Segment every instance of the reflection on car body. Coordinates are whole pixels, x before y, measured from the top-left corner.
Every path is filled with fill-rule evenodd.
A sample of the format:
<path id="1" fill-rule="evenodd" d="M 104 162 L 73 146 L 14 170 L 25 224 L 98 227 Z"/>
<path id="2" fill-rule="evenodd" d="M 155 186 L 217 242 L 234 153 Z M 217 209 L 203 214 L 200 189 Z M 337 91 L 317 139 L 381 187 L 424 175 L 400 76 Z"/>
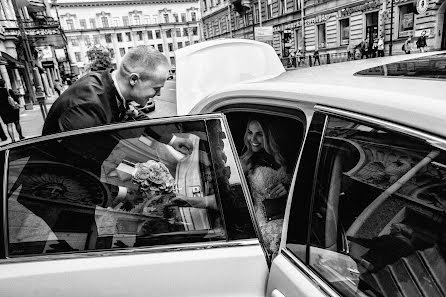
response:
<path id="1" fill-rule="evenodd" d="M 204 114 L 119 124 L 64 133 L 2 147 L 1 155 L 4 201 L 4 227 L 0 284 L 2 295 L 71 295 L 142 296 L 394 296 L 446 296 L 446 290 L 446 183 L 446 145 L 444 85 L 441 74 L 424 80 L 354 75 L 358 72 L 405 60 L 407 56 L 357 61 L 286 72 L 271 47 L 259 42 L 244 40 L 219 40 L 192 45 L 177 52 L 177 87 L 178 113 Z M 245 128 L 251 115 L 261 117 L 277 130 L 275 136 L 293 180 L 289 188 L 278 255 L 274 259 L 265 247 L 264 232 L 255 213 L 255 198 L 237 158 L 243 154 Z M 168 147 L 145 137 L 144 130 L 151 125 L 172 125 L 196 140 L 195 161 L 176 155 Z M 88 135 L 93 139 L 103 136 L 115 140 L 92 147 L 78 146 L 62 144 L 77 144 Z M 429 53 L 410 56 L 419 59 L 441 59 L 445 54 Z M 70 293 L 59 280 L 62 274 L 69 277 Z M 198 58 L 209 67 L 199 69 L 191 68 Z M 220 76 L 210 75 L 208 71 L 219 68 Z M 149 180 L 144 178 L 150 172 L 158 172 Z M 222 56 L 233 58 L 221 61 Z"/>

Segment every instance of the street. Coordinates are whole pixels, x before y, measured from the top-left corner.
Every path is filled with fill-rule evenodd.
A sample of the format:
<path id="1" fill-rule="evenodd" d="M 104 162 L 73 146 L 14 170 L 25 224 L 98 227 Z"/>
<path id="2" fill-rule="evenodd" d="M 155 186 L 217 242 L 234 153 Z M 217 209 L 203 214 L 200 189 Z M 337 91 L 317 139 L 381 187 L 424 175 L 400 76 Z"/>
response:
<path id="1" fill-rule="evenodd" d="M 158 118 L 176 115 L 176 82 L 174 78 L 173 80 L 167 80 L 161 91 L 161 95 L 155 98 L 156 106 L 155 110 L 148 115 L 152 118 Z M 33 110 L 26 110 L 22 109 L 20 115 L 20 121 L 23 131 L 24 136 L 28 138 L 40 136 L 44 122 L 39 105 L 34 105 Z M 0 140 L 0 146 L 10 143 L 10 139 L 2 142 Z M 7 132 L 6 125 L 2 124 L 5 134 L 9 134 Z M 51 98 L 47 106 L 48 110 L 50 109 L 52 101 Z M 16 140 L 18 140 L 17 132 L 14 130 Z"/>

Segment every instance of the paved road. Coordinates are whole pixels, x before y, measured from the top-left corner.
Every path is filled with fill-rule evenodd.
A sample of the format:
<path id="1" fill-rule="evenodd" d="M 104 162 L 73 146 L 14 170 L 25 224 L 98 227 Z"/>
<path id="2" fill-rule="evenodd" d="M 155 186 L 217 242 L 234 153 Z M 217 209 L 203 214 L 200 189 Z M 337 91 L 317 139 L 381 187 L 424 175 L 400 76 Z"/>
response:
<path id="1" fill-rule="evenodd" d="M 176 80 L 167 80 L 165 85 L 161 92 L 161 96 L 155 97 L 156 106 L 155 110 L 148 115 L 153 118 L 166 117 L 176 115 Z M 41 135 L 41 131 L 43 126 L 43 118 L 40 109 L 39 105 L 34 105 L 33 110 L 22 110 L 21 113 L 20 120 L 23 132 L 24 135 L 29 138 L 34 137 Z M 11 142 L 9 138 L 7 141 L 1 142 L 0 140 L 0 146 Z M 7 134 L 6 126 L 2 123 L 5 133 Z M 48 111 L 50 108 L 52 103 L 48 103 L 47 105 Z M 18 140 L 18 136 L 16 133 L 15 135 L 16 140 Z M 49 102 L 53 101 L 50 98 Z M 16 132 L 14 129 L 14 134 Z"/>

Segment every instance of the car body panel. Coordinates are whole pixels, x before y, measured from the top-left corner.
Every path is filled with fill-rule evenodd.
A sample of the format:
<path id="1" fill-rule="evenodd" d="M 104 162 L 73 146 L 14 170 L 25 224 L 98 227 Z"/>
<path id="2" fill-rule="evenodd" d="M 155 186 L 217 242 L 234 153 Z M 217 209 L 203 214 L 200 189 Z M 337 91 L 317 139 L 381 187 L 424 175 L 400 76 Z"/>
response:
<path id="1" fill-rule="evenodd" d="M 2 263 L 0 267 L 0 295 L 5 296 L 263 296 L 268 272 L 263 252 L 257 240 L 253 240 L 233 247 L 220 247 L 210 248 L 206 246 L 198 246 L 184 250 L 168 249 L 162 252 L 151 252 L 137 251 L 123 255 L 101 255 L 68 259 L 61 259 L 43 262 L 39 261 L 12 263 Z"/>
<path id="2" fill-rule="evenodd" d="M 229 40 L 218 40 L 199 43 L 180 49 L 176 51 L 177 71 L 176 69 L 177 91 L 177 115 L 183 115 L 189 113 L 190 110 L 200 99 L 221 88 L 242 81 L 262 80 L 276 76 L 286 71 L 283 66 L 273 48 L 264 43 L 243 39 L 233 39 Z"/>
<path id="3" fill-rule="evenodd" d="M 264 296 L 268 274 L 268 266 L 263 247 L 257 238 L 241 240 L 222 240 L 199 243 L 160 245 L 154 247 L 119 249 L 100 251 L 95 250 L 70 253 L 46 254 L 31 256 L 16 256 L 0 260 L 0 295 L 5 296 L 209 296 Z M 220 119 L 224 122 L 224 115 L 213 115 L 178 117 L 171 119 L 159 119 L 116 124 L 65 132 L 27 140 L 2 147 L 0 153 L 5 154 L 7 159 L 10 150 L 19 149 L 24 146 L 87 133 L 98 131 L 111 131 L 122 128 L 139 128 L 151 124 L 165 124 L 196 119 Z M 9 203 L 3 197 L 4 221 L 7 222 L 7 209 Z M 7 244 L 8 225 L 3 223 L 4 241 Z M 3 196 L 6 197 L 7 173 L 3 181 Z M 9 250 L 7 245 L 1 250 Z"/>

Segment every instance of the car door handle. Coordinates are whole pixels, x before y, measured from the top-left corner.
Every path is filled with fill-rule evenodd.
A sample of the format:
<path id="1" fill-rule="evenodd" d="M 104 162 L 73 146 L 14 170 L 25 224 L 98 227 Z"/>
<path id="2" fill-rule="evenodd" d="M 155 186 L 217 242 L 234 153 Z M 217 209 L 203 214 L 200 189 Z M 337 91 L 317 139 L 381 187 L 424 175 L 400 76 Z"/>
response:
<path id="1" fill-rule="evenodd" d="M 286 296 L 282 294 L 279 290 L 275 289 L 274 289 L 271 294 L 271 297 L 284 297 Z"/>

